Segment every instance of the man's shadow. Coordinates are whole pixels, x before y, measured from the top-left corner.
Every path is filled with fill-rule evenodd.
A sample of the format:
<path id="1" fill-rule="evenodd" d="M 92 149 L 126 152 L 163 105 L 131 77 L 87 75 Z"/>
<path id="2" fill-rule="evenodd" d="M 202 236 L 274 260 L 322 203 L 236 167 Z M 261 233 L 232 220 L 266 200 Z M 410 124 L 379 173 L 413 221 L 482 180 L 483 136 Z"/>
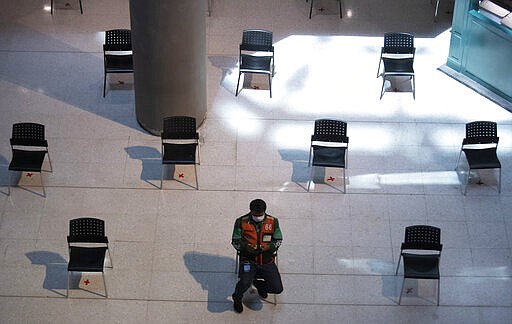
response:
<path id="1" fill-rule="evenodd" d="M 158 184 L 161 177 L 162 168 L 161 157 L 161 153 L 156 149 L 152 147 L 146 146 L 132 146 L 130 147 L 126 147 L 125 150 L 131 159 L 139 159 L 142 163 L 142 168 L 141 172 L 140 179 L 146 182 L 151 185 L 161 189 L 153 182 L 157 182 Z"/>
<path id="2" fill-rule="evenodd" d="M 25 254 L 32 264 L 37 265 L 44 265 L 46 268 L 46 273 L 43 285 L 43 289 L 44 288 L 57 294 L 61 296 L 66 296 L 57 290 L 65 290 L 67 287 L 67 261 L 60 255 L 54 252 L 48 251 L 33 251 Z"/>
<path id="3" fill-rule="evenodd" d="M 235 270 L 235 258 L 231 258 L 223 256 L 197 252 L 186 252 L 184 255 L 184 261 L 187 268 L 198 283 L 200 283 L 203 290 L 208 290 L 208 311 L 215 313 L 219 313 L 233 310 L 233 304 L 231 296 L 234 291 L 234 288 L 238 279 Z M 247 306 L 254 310 L 261 309 L 262 305 L 261 300 L 256 302 L 247 298 L 243 301 Z"/>

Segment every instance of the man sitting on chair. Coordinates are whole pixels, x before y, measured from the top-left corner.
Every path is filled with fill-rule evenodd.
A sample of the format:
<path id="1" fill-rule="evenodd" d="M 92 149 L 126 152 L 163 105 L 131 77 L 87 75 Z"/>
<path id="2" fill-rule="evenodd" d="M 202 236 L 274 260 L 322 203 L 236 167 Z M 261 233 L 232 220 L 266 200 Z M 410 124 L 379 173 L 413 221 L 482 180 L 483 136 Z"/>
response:
<path id="1" fill-rule="evenodd" d="M 242 298 L 245 291 L 253 284 L 257 289 L 258 293 L 263 299 L 267 298 L 268 293 L 280 294 L 283 290 L 282 281 L 277 267 L 275 263 L 275 254 L 281 243 L 282 239 L 282 235 L 277 218 L 266 214 L 266 203 L 260 199 L 256 199 L 250 202 L 250 213 L 239 217 L 235 222 L 232 237 L 232 244 L 239 254 L 239 263 L 238 282 L 233 294 L 234 310 L 239 313 L 243 312 Z M 262 278 L 262 281 L 256 278 Z"/>

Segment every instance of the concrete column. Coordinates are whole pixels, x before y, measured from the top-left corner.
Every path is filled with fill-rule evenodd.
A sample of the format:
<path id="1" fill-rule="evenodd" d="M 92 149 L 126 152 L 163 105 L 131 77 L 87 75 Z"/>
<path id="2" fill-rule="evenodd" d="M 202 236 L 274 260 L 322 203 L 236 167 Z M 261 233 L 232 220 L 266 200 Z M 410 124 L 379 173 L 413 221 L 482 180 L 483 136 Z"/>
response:
<path id="1" fill-rule="evenodd" d="M 162 128 L 162 121 L 164 117 L 176 115 L 185 115 L 195 117 L 199 125 L 205 119 L 207 109 L 206 88 L 206 28 L 205 23 L 207 8 L 207 0 L 130 0 L 130 10 L 134 67 L 135 109 L 138 122 L 146 130 L 155 135 L 159 135 Z"/>

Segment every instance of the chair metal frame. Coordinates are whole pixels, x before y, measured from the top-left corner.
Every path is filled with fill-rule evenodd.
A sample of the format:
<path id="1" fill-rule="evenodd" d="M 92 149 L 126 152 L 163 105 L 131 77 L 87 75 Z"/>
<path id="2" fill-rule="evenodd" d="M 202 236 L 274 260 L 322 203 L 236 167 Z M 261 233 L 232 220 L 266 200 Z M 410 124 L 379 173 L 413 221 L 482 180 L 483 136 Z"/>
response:
<path id="1" fill-rule="evenodd" d="M 84 217 L 70 220 L 69 223 L 69 235 L 67 236 L 68 248 L 70 259 L 68 267 L 66 297 L 69 297 L 69 282 L 71 272 L 88 272 L 92 270 L 86 268 L 70 270 L 70 267 L 74 253 L 81 254 L 86 253 L 93 256 L 98 255 L 103 258 L 104 263 L 105 253 L 108 251 L 110 266 L 106 266 L 109 268 L 113 268 L 113 261 L 110 250 L 108 238 L 105 234 L 105 224 L 104 220 L 96 218 Z M 108 298 L 108 293 L 103 266 L 101 270 L 105 293 L 105 298 Z M 97 270 L 93 270 L 93 272 L 101 272 Z"/>
<path id="2" fill-rule="evenodd" d="M 501 164 L 497 156 L 496 151 L 498 146 L 499 138 L 497 135 L 497 123 L 490 121 L 475 121 L 466 124 L 466 136 L 463 140 L 461 146 L 455 169 L 457 171 L 459 163 L 461 159 L 462 152 L 465 153 L 468 170 L 463 191 L 461 187 L 464 196 L 465 194 L 466 196 L 471 170 L 492 169 L 498 169 L 499 173 L 498 184 L 497 188 L 499 193 L 501 193 Z M 468 152 L 475 152 L 485 150 L 494 152 L 492 158 L 495 158 L 498 166 L 500 167 L 484 167 L 486 168 L 471 167 L 470 162 L 467 156 Z"/>
<path id="3" fill-rule="evenodd" d="M 240 80 L 242 74 L 264 74 L 268 76 L 268 79 L 270 98 L 272 98 L 272 80 L 275 70 L 275 61 L 273 41 L 273 34 L 271 31 L 260 29 L 245 29 L 242 34 L 242 41 L 239 47 L 239 73 L 237 83 L 237 87 L 234 95 L 238 97 Z"/>
<path id="4" fill-rule="evenodd" d="M 347 135 L 347 123 L 341 120 L 325 119 L 315 119 L 314 133 L 311 137 L 311 139 L 308 162 L 308 167 L 311 166 L 310 175 L 310 179 L 308 182 L 307 191 L 310 191 L 311 182 L 313 182 L 312 175 L 313 167 L 318 166 L 327 167 L 330 165 L 318 164 L 314 163 L 315 155 L 314 151 L 320 148 L 328 148 L 344 150 L 344 160 L 343 167 L 331 166 L 343 169 L 343 175 L 344 193 L 346 193 L 346 172 L 348 157 L 348 148 L 349 138 Z"/>
<path id="5" fill-rule="evenodd" d="M 339 14 L 341 20 L 343 16 L 342 13 L 342 7 L 341 0 L 335 0 L 338 2 L 339 6 Z M 314 0 L 311 0 L 310 7 L 309 15 L 309 19 L 311 19 L 312 15 L 313 6 L 314 4 Z M 309 0 L 306 0 L 306 4 L 308 1 Z"/>
<path id="6" fill-rule="evenodd" d="M 51 0 L 50 9 L 51 15 L 53 15 L 54 7 L 54 0 Z M 79 1 L 80 11 L 82 15 L 83 13 L 82 1 L 81 0 L 77 0 Z"/>
<path id="7" fill-rule="evenodd" d="M 127 29 L 114 29 L 105 31 L 105 44 L 103 45 L 104 61 L 104 72 L 103 95 L 104 98 L 106 94 L 107 73 L 134 73 L 133 60 L 133 55 L 131 39 L 131 30 Z M 110 65 L 118 63 L 120 67 L 114 67 Z"/>
<path id="8" fill-rule="evenodd" d="M 434 279 L 432 278 L 423 278 L 416 276 L 406 276 L 405 271 L 407 259 L 424 259 L 428 262 L 432 262 L 436 263 L 438 273 L 439 271 L 439 262 L 443 245 L 440 243 L 441 239 L 441 229 L 436 227 L 427 225 L 413 225 L 405 228 L 405 232 L 404 241 L 401 245 L 401 249 L 399 258 L 395 273 L 397 276 L 401 259 L 404 258 L 404 276 L 398 304 L 399 304 L 400 306 L 404 287 L 405 279 L 409 278 L 412 279 Z M 430 251 L 430 254 L 404 253 L 404 250 Z M 440 287 L 440 275 L 438 275 L 437 282 L 437 305 L 439 305 Z"/>
<path id="9" fill-rule="evenodd" d="M 381 51 L 380 55 L 378 68 L 377 73 L 377 78 L 381 75 L 380 70 L 381 65 L 383 57 L 392 58 L 415 58 L 414 35 L 406 32 L 386 32 L 384 35 L 384 42 Z"/>
<path id="10" fill-rule="evenodd" d="M 12 134 L 10 141 L 12 154 L 12 159 L 8 169 L 8 196 L 10 195 L 11 171 L 28 172 L 38 172 L 40 175 L 41 186 L 43 190 L 43 197 L 46 197 L 46 193 L 42 177 L 42 171 L 53 172 L 53 169 L 48 148 L 48 143 L 45 137 L 45 126 L 41 124 L 30 122 L 13 123 Z M 43 154 L 40 164 L 36 171 L 35 167 L 21 166 L 15 166 L 16 162 L 21 158 L 20 155 L 25 155 L 29 158 L 34 155 L 40 155 Z M 45 156 L 47 156 L 50 168 L 50 170 L 43 170 L 42 166 Z"/>
<path id="11" fill-rule="evenodd" d="M 238 277 L 240 258 L 240 253 L 237 249 L 236 253 L 235 262 L 235 270 L 234 272 Z M 275 262 L 275 263 L 278 268 L 278 255 L 277 251 L 274 252 Z M 274 296 L 274 302 L 268 301 L 275 306 L 277 305 L 277 294 L 273 294 Z M 262 278 L 257 276 L 253 279 L 262 279 Z"/>
<path id="12" fill-rule="evenodd" d="M 197 164 L 198 166 L 200 164 L 199 141 L 199 134 L 196 127 L 196 120 L 194 117 L 186 116 L 173 116 L 164 118 L 163 123 L 163 129 L 161 133 L 161 141 L 162 163 L 160 189 L 163 189 L 163 183 L 164 165 L 178 165 L 182 164 L 187 165 L 194 164 L 195 179 L 196 185 L 195 189 L 198 190 Z M 166 149 L 169 145 L 176 146 L 176 147 L 183 146 L 195 145 L 194 160 L 164 160 L 166 153 Z"/>

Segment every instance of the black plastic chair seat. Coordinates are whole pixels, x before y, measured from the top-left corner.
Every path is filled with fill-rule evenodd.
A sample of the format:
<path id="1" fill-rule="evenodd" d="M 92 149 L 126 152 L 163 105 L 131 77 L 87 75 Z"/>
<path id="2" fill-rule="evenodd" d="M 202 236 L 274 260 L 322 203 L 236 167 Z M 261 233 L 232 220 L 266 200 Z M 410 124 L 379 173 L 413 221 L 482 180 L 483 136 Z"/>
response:
<path id="1" fill-rule="evenodd" d="M 162 159 L 162 164 L 196 164 L 196 149 L 197 145 L 196 143 L 184 144 L 163 143 L 164 149 L 164 153 Z"/>
<path id="2" fill-rule="evenodd" d="M 41 172 L 42 166 L 47 151 L 36 151 L 26 150 L 12 149 L 12 159 L 9 165 L 9 170 L 14 171 L 24 171 Z"/>
<path id="3" fill-rule="evenodd" d="M 106 72 L 130 73 L 133 72 L 133 55 L 105 55 L 105 64 Z"/>
<path id="4" fill-rule="evenodd" d="M 427 279 L 440 279 L 439 268 L 439 263 L 440 255 L 423 255 L 406 253 L 402 253 L 404 264 L 404 278 Z"/>
<path id="5" fill-rule="evenodd" d="M 463 149 L 467 159 L 470 169 L 487 169 L 502 168 L 496 152 L 496 148 L 476 149 Z"/>
<path id="6" fill-rule="evenodd" d="M 312 165 L 315 166 L 330 167 L 345 168 L 345 161 L 346 147 L 333 147 L 317 146 L 313 146 L 313 158 Z"/>
<path id="7" fill-rule="evenodd" d="M 242 54 L 241 59 L 240 71 L 243 73 L 244 72 L 257 73 L 270 74 L 272 73 L 271 68 L 271 63 L 272 57 L 268 56 L 257 56 Z"/>
<path id="8" fill-rule="evenodd" d="M 105 247 L 70 247 L 70 259 L 68 265 L 68 271 L 95 272 L 103 272 L 104 265 L 104 261 L 107 248 Z"/>
<path id="9" fill-rule="evenodd" d="M 413 75 L 414 71 L 413 66 L 414 58 L 389 58 L 383 57 L 382 59 L 384 63 L 384 74 L 389 75 Z"/>

